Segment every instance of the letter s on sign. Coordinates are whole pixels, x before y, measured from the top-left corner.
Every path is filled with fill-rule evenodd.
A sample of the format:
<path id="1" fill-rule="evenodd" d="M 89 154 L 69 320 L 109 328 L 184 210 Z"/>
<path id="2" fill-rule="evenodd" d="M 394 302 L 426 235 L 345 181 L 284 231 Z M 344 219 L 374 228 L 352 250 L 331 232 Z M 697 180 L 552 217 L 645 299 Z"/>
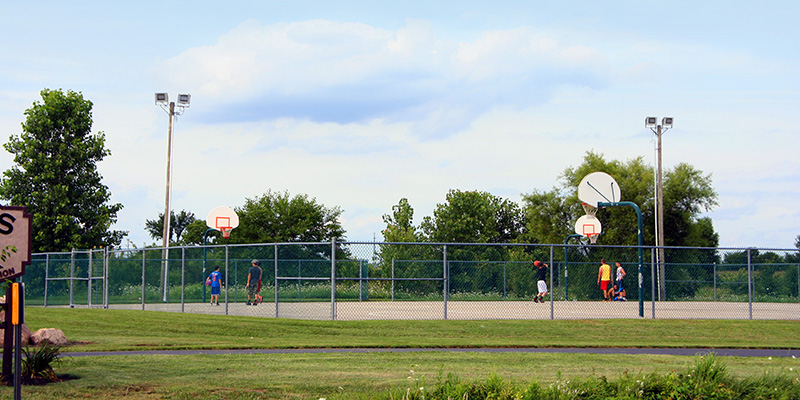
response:
<path id="1" fill-rule="evenodd" d="M 13 226 L 12 222 L 16 220 L 13 215 L 7 213 L 3 213 L 0 217 L 0 233 L 5 234 L 10 234 L 13 230 Z"/>

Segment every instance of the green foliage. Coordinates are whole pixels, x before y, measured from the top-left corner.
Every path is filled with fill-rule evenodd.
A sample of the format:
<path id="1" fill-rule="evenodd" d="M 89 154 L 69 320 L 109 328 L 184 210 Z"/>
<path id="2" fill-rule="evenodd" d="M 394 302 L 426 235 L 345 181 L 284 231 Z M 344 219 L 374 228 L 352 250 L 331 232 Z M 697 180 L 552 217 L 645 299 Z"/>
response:
<path id="1" fill-rule="evenodd" d="M 4 247 L 0 253 L 0 260 L 5 261 L 9 257 L 10 257 L 11 253 L 17 253 L 17 249 L 16 246 L 10 245 Z"/>
<path id="2" fill-rule="evenodd" d="M 697 399 L 796 399 L 800 393 L 800 380 L 793 371 L 736 379 L 730 376 L 726 364 L 713 354 L 697 357 L 692 365 L 682 372 L 675 371 L 665 374 L 652 373 L 643 375 L 624 374 L 616 380 L 610 380 L 605 376 L 581 378 L 571 380 L 561 379 L 545 387 L 535 381 L 525 385 L 503 379 L 494 372 L 485 380 L 464 381 L 451 372 L 445 376 L 440 372 L 437 383 L 431 387 L 415 382 L 404 389 L 394 389 L 384 396 L 372 397 L 379 399 L 398 399 L 411 400 L 416 399 L 439 400 L 462 399 L 534 400 L 545 399 Z M 341 398 L 333 395 L 332 400 Z"/>
<path id="3" fill-rule="evenodd" d="M 328 208 L 304 194 L 291 197 L 288 192 L 274 192 L 270 191 L 261 196 L 246 200 L 244 205 L 235 209 L 240 221 L 240 225 L 227 243 L 235 244 L 240 243 L 274 243 L 297 242 L 328 242 L 332 240 L 343 241 L 345 237 L 345 232 L 339 221 L 342 211 L 337 207 Z"/>
<path id="4" fill-rule="evenodd" d="M 60 364 L 63 360 L 60 358 L 61 352 L 61 348 L 46 341 L 36 346 L 27 346 L 22 349 L 22 378 L 30 380 L 44 379 L 48 381 L 54 382 L 59 380 L 54 371 L 54 365 Z"/>
<path id="5" fill-rule="evenodd" d="M 560 177 L 561 186 L 548 192 L 535 191 L 523 197 L 523 207 L 527 220 L 525 241 L 535 243 L 560 243 L 572 232 L 573 224 L 584 212 L 577 197 L 577 188 L 581 180 L 590 173 L 598 171 L 605 172 L 614 177 L 621 189 L 622 200 L 636 203 L 642 211 L 644 244 L 655 243 L 653 225 L 655 210 L 653 178 L 655 169 L 644 164 L 642 156 L 625 162 L 604 159 L 603 155 L 590 151 L 585 154 L 582 165 L 567 168 Z M 670 246 L 717 247 L 719 235 L 714 231 L 712 221 L 699 215 L 717 205 L 717 193 L 713 190 L 711 177 L 683 162 L 664 174 L 665 244 Z M 601 243 L 607 245 L 637 245 L 637 217 L 627 207 L 609 207 L 597 212 L 597 216 L 603 227 Z M 594 254 L 598 259 L 603 254 Z"/>
<path id="6" fill-rule="evenodd" d="M 184 235 L 190 225 L 194 224 L 197 220 L 194 213 L 182 209 L 178 214 L 171 210 L 170 213 L 170 222 L 169 243 L 177 245 L 196 244 L 200 242 L 188 242 Z M 159 213 L 158 219 L 152 220 L 146 220 L 145 225 L 145 229 L 152 238 L 158 240 L 163 240 L 164 218 L 164 213 Z"/>
<path id="7" fill-rule="evenodd" d="M 493 195 L 487 192 L 450 190 L 446 196 L 446 202 L 442 204 L 437 204 L 432 217 L 425 217 L 422 222 L 421 228 L 428 241 L 435 242 L 460 243 L 514 243 L 523 231 L 524 227 L 522 213 L 517 204 Z"/>
<path id="8" fill-rule="evenodd" d="M 12 135 L 4 148 L 14 156 L 15 165 L 3 173 L 3 178 L 0 182 L 0 196 L 11 204 L 25 207 L 33 216 L 32 226 L 33 242 L 32 252 L 49 252 L 119 245 L 126 232 L 109 230 L 123 205 L 107 203 L 111 196 L 107 186 L 101 183 L 101 178 L 96 165 L 111 153 L 105 147 L 105 137 L 103 133 L 92 134 L 92 102 L 84 99 L 79 92 L 43 89 L 41 93 L 43 102 L 34 102 L 32 107 L 25 111 L 26 120 L 22 125 L 22 134 Z"/>

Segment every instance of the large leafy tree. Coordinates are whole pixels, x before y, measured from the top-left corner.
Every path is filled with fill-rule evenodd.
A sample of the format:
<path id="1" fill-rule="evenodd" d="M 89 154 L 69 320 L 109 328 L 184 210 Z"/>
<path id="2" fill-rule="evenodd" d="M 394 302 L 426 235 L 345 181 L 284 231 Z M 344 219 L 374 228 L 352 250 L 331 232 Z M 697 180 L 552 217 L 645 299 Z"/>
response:
<path id="1" fill-rule="evenodd" d="M 345 231 L 338 220 L 342 211 L 337 207 L 326 207 L 307 195 L 300 195 L 290 196 L 288 192 L 277 192 L 269 191 L 263 195 L 252 199 L 246 199 L 244 206 L 234 208 L 239 217 L 240 224 L 232 234 L 229 243 L 268 243 L 291 242 L 323 242 L 333 240 L 342 241 L 345 237 Z"/>
<path id="2" fill-rule="evenodd" d="M 92 102 L 83 98 L 79 92 L 46 89 L 41 91 L 42 102 L 34 102 L 33 106 L 25 111 L 26 119 L 22 126 L 22 134 L 12 135 L 4 148 L 14 155 L 15 166 L 5 171 L 0 186 L 0 196 L 11 204 L 26 207 L 32 216 L 33 252 L 49 252 L 119 245 L 127 232 L 111 230 L 111 225 L 116 222 L 118 212 L 124 206 L 109 203 L 110 191 L 102 182 L 96 165 L 111 153 L 105 147 L 105 135 L 101 132 L 92 135 Z"/>
<path id="3" fill-rule="evenodd" d="M 573 224 L 584 212 L 577 197 L 577 187 L 584 176 L 596 171 L 606 172 L 615 178 L 620 188 L 622 199 L 637 204 L 642 212 L 645 244 L 655 244 L 654 223 L 653 168 L 644 164 L 641 156 L 623 163 L 616 160 L 605 160 L 603 155 L 591 151 L 586 153 L 582 164 L 577 167 L 568 167 L 560 177 L 561 185 L 549 192 L 536 191 L 523 197 L 523 207 L 527 220 L 528 232 L 524 238 L 532 242 L 545 243 L 561 243 L 573 230 Z M 690 165 L 682 163 L 664 173 L 665 245 L 673 246 L 715 247 L 718 243 L 718 234 L 714 231 L 712 222 L 709 218 L 700 216 L 701 212 L 711 210 L 717 203 L 717 194 L 713 189 L 710 175 L 705 175 Z M 637 223 L 635 214 L 629 207 L 609 207 L 598 211 L 597 216 L 604 228 L 600 244 L 613 245 L 637 245 Z"/>
<path id="4" fill-rule="evenodd" d="M 498 197 L 487 192 L 450 190 L 446 196 L 446 202 L 437 205 L 432 217 L 425 217 L 422 222 L 421 227 L 425 236 L 429 241 L 438 242 L 483 243 L 510 243 L 515 241 L 523 231 L 524 227 L 522 213 L 517 204 L 509 200 Z"/>

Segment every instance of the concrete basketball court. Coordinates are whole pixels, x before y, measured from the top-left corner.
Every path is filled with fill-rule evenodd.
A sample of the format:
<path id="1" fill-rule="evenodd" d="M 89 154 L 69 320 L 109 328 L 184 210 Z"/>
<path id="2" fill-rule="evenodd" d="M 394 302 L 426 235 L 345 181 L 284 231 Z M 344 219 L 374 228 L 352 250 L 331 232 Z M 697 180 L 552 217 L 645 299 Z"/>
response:
<path id="1" fill-rule="evenodd" d="M 464 320 L 517 319 L 576 319 L 639 318 L 639 303 L 635 301 L 619 302 L 579 301 L 564 301 L 541 303 L 529 301 L 450 301 L 446 305 L 442 302 L 369 301 L 365 302 L 335 302 L 335 320 L 432 320 L 441 319 Z M 253 307 L 240 301 L 217 306 L 204 303 L 149 303 L 144 306 L 145 311 L 179 312 L 216 315 L 226 315 L 297 319 L 332 320 L 334 315 L 330 302 L 278 302 L 277 313 L 275 303 L 266 302 Z M 750 303 L 710 302 L 644 302 L 644 319 L 750 319 Z M 800 320 L 800 303 L 752 303 L 752 319 Z M 142 304 L 110 304 L 110 309 L 142 309 Z"/>

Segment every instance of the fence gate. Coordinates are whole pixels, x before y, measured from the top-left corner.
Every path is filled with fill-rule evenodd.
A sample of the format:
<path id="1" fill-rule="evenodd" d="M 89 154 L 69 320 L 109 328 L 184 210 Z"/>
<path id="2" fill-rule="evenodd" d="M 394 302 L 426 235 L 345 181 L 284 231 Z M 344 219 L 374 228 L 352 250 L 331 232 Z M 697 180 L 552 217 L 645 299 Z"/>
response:
<path id="1" fill-rule="evenodd" d="M 72 308 L 79 306 L 108 308 L 108 250 L 104 249 L 80 250 L 72 250 L 66 259 L 67 253 L 47 254 L 45 261 L 45 276 L 44 307 L 48 306 L 48 296 L 52 302 L 54 296 L 57 303 L 64 303 L 68 294 L 68 305 Z"/>

